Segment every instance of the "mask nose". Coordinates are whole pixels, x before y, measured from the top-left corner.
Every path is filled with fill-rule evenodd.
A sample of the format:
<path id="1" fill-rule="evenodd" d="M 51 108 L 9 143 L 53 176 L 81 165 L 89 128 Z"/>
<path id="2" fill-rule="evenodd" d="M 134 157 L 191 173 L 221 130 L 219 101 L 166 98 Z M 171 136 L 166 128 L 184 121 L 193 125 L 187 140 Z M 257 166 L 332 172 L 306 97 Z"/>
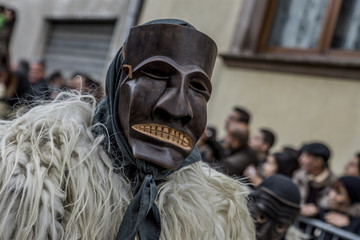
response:
<path id="1" fill-rule="evenodd" d="M 171 79 L 165 91 L 155 105 L 153 114 L 157 117 L 162 119 L 166 121 L 172 120 L 179 121 L 183 126 L 187 124 L 193 118 L 193 114 L 191 105 L 189 99 L 187 95 L 188 91 L 188 85 L 185 78 L 181 76 L 181 79 Z"/>

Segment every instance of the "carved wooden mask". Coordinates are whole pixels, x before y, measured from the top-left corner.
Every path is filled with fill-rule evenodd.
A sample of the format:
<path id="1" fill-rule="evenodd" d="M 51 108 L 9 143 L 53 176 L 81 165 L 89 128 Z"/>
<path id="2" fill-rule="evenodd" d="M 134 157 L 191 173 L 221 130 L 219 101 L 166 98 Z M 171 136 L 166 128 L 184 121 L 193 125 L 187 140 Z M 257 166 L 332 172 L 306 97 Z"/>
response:
<path id="1" fill-rule="evenodd" d="M 279 196 L 269 189 L 267 188 L 261 187 L 256 190 L 253 196 L 253 202 L 251 211 L 254 218 L 256 222 L 256 236 L 258 240 L 281 240 L 285 235 L 288 229 L 298 215 L 300 210 L 298 205 L 284 199 Z"/>
<path id="2" fill-rule="evenodd" d="M 171 24 L 150 24 L 132 28 L 123 50 L 124 63 L 123 68 L 127 73 L 122 75 L 119 98 L 119 117 L 121 126 L 132 150 L 134 157 L 167 169 L 176 169 L 185 158 L 190 154 L 205 128 L 207 119 L 206 104 L 210 97 L 212 88 L 210 80 L 217 53 L 216 45 L 212 39 L 193 28 Z"/>

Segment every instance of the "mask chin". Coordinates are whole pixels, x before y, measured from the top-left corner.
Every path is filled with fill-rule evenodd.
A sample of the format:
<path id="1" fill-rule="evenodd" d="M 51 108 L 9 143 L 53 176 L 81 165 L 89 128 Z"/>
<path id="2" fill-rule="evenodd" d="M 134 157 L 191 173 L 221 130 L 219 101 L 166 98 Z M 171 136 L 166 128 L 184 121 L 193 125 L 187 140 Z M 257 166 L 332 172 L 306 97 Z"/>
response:
<path id="1" fill-rule="evenodd" d="M 160 144 L 146 142 L 140 139 L 132 139 L 130 145 L 132 149 L 134 157 L 163 168 L 173 170 L 177 169 L 178 167 L 185 159 L 190 153 L 192 149 L 188 152 L 183 151 L 166 146 L 158 145 Z"/>

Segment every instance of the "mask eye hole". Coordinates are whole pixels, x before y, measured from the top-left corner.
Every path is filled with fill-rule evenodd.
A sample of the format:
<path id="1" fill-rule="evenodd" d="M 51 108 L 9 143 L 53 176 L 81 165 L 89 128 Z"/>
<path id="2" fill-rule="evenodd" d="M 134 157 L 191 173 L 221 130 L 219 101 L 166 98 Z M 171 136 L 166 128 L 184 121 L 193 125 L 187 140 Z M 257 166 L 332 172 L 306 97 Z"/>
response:
<path id="1" fill-rule="evenodd" d="M 152 68 L 148 68 L 150 69 L 141 70 L 141 73 L 148 77 L 149 77 L 156 80 L 168 80 L 170 79 L 170 75 L 166 72 L 159 69 Z"/>
<path id="2" fill-rule="evenodd" d="M 285 225 L 281 224 L 277 224 L 275 228 L 278 233 L 283 233 L 285 231 L 286 227 Z"/>
<path id="3" fill-rule="evenodd" d="M 263 214 L 262 213 L 258 213 L 256 219 L 258 223 L 263 223 L 267 221 L 267 217 Z"/>
<path id="4" fill-rule="evenodd" d="M 206 85 L 205 84 L 203 79 L 196 77 L 192 77 L 189 82 L 189 87 L 193 90 L 201 94 L 205 97 L 205 98 L 207 102 L 210 98 L 210 93 Z"/>
<path id="5" fill-rule="evenodd" d="M 207 91 L 206 87 L 201 83 L 200 82 L 200 81 L 196 79 L 192 79 L 190 82 L 191 89 L 192 87 L 195 90 L 203 92 L 203 91 Z"/>

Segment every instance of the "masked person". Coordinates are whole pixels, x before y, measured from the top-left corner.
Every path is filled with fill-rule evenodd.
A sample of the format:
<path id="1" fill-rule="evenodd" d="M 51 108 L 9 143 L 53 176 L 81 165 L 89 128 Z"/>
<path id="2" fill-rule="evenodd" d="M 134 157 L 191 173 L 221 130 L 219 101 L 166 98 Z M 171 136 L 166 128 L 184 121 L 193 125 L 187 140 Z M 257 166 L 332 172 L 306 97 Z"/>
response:
<path id="1" fill-rule="evenodd" d="M 279 174 L 277 174 L 265 179 L 259 186 L 252 195 L 253 197 L 253 201 L 251 210 L 254 218 L 256 221 L 256 235 L 258 240 L 281 240 L 286 235 L 288 230 L 300 212 L 300 193 L 296 185 L 292 182 L 290 178 Z"/>
<path id="2" fill-rule="evenodd" d="M 49 105 L 38 106 L 11 122 L 1 122 L 0 193 L 0 239 L 151 239 L 255 239 L 254 225 L 247 207 L 247 192 L 244 187 L 234 180 L 211 169 L 200 161 L 200 155 L 195 145 L 206 125 L 206 105 L 211 93 L 210 79 L 217 52 L 214 41 L 185 22 L 178 20 L 158 20 L 131 29 L 128 38 L 111 63 L 106 78 L 106 95 L 95 111 L 95 104 L 89 104 L 89 96 L 74 96 L 64 101 L 65 93 L 61 94 Z"/>

